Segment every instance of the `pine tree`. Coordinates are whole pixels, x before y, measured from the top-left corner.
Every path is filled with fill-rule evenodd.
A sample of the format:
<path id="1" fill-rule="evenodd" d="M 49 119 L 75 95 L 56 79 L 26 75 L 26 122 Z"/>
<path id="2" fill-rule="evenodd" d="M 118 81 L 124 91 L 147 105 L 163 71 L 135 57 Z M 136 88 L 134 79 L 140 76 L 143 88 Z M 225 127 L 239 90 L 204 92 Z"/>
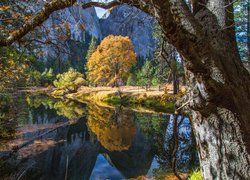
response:
<path id="1" fill-rule="evenodd" d="M 154 76 L 154 72 L 155 72 L 151 61 L 147 60 L 142 67 L 140 71 L 137 72 L 138 85 L 145 86 L 145 89 L 148 90 L 148 88 L 152 85 L 152 81 Z"/>
<path id="2" fill-rule="evenodd" d="M 86 56 L 86 60 L 88 60 L 95 51 L 97 47 L 97 43 L 95 38 L 93 35 L 89 46 L 89 48 Z"/>

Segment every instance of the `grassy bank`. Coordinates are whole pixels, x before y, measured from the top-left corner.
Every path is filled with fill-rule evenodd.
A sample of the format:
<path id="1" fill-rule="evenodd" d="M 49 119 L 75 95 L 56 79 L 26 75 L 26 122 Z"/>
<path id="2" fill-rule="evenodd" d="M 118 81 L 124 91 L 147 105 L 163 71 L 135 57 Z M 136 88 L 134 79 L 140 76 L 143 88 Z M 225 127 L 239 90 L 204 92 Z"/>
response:
<path id="1" fill-rule="evenodd" d="M 144 89 L 136 87 L 123 87 L 119 88 L 103 87 L 82 87 L 75 93 L 69 93 L 62 90 L 56 90 L 49 94 L 52 96 L 58 98 L 64 97 L 81 102 L 100 102 L 115 106 L 120 105 L 127 107 L 132 107 L 134 108 L 139 106 L 147 109 L 151 109 L 155 111 L 168 112 L 174 112 L 174 103 L 173 98 L 169 102 L 163 99 L 164 92 L 160 91 L 156 88 L 153 88 L 147 91 Z"/>
<path id="2" fill-rule="evenodd" d="M 102 101 L 107 103 L 111 105 L 117 105 L 130 106 L 134 107 L 136 106 L 140 106 L 157 111 L 168 112 L 174 112 L 174 103 L 172 102 L 162 102 L 160 96 L 142 96 L 144 97 L 136 96 L 130 96 L 125 94 L 124 96 L 123 94 L 120 96 L 111 96 L 105 97 Z"/>

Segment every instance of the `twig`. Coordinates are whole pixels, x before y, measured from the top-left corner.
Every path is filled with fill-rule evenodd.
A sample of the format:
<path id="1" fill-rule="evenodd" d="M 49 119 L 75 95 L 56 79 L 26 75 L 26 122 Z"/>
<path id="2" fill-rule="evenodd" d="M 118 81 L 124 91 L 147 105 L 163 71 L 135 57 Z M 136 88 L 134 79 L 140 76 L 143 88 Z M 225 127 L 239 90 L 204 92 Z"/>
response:
<path id="1" fill-rule="evenodd" d="M 178 114 L 181 109 L 187 105 L 188 105 L 188 103 L 192 100 L 189 99 L 188 101 L 183 104 L 181 105 L 183 106 L 181 106 L 175 110 L 175 113 Z"/>

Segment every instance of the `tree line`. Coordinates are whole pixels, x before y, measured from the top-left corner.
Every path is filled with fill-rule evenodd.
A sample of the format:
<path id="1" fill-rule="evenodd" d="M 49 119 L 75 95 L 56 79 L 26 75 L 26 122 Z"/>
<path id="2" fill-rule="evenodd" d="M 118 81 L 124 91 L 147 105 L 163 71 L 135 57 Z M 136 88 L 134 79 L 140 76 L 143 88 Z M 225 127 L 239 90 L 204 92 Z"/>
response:
<path id="1" fill-rule="evenodd" d="M 165 55 L 159 54 L 160 48 L 163 42 L 160 38 L 155 55 L 152 59 L 144 59 L 136 56 L 132 42 L 128 37 L 110 35 L 102 40 L 100 43 L 93 37 L 92 37 L 87 51 L 85 50 L 86 57 L 81 59 L 81 63 L 74 62 L 72 57 L 68 60 L 60 60 L 60 67 L 64 69 L 62 73 L 54 68 L 54 65 L 58 60 L 49 60 L 45 61 L 37 60 L 33 54 L 29 54 L 24 51 L 23 52 L 13 47 L 7 47 L 2 49 L 3 54 L 1 63 L 2 69 L 0 73 L 2 77 L 2 90 L 7 87 L 17 89 L 21 87 L 23 88 L 31 86 L 43 87 L 48 86 L 54 86 L 60 89 L 66 89 L 71 91 L 75 91 L 81 86 L 110 86 L 115 87 L 127 85 L 134 86 L 140 86 L 145 87 L 146 91 L 150 86 L 155 86 L 173 81 L 175 86 L 175 95 L 178 91 L 177 86 L 177 75 L 181 76 L 183 69 L 181 63 L 177 59 L 177 51 L 169 44 L 164 44 L 164 50 L 167 50 L 170 55 Z M 155 33 L 155 38 L 157 39 L 160 33 L 159 28 L 156 28 Z M 71 60 L 72 62 L 67 65 Z"/>

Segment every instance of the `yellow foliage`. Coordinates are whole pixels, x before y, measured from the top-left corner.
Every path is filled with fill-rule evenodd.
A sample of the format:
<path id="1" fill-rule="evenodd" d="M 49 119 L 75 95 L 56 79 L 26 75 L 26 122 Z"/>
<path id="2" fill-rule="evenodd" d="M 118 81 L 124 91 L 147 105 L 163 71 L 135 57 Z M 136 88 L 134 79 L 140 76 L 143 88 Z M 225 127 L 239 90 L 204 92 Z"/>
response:
<path id="1" fill-rule="evenodd" d="M 58 115 L 61 115 L 67 118 L 72 121 L 77 120 L 82 117 L 83 117 L 85 113 L 85 109 L 75 103 L 76 102 L 70 101 L 59 101 L 55 103 L 53 107 L 57 112 Z"/>
<path id="2" fill-rule="evenodd" d="M 26 21 L 29 21 L 27 20 L 31 19 L 32 15 L 30 14 L 27 15 L 23 17 L 25 18 L 22 18 Z"/>
<path id="3" fill-rule="evenodd" d="M 136 131 L 135 126 L 133 120 L 129 114 L 124 112 L 122 112 L 118 109 L 112 109 L 100 107 L 96 105 L 90 105 L 89 107 L 88 120 L 88 126 L 92 132 L 96 135 L 98 140 L 99 140 L 103 147 L 110 151 L 117 151 L 128 150 L 131 145 Z"/>
<path id="4" fill-rule="evenodd" d="M 92 85 L 105 85 L 112 86 L 117 85 L 120 83 L 124 84 L 127 80 L 130 71 L 132 67 L 136 62 L 136 56 L 133 45 L 132 45 L 131 41 L 128 37 L 116 36 L 111 35 L 106 37 L 97 48 L 97 49 L 91 56 L 88 60 L 87 66 L 88 68 L 88 79 Z"/>
<path id="5" fill-rule="evenodd" d="M 1 6 L 0 9 L 0 11 L 4 11 L 10 9 L 10 6 L 8 5 L 4 5 L 6 6 Z"/>
<path id="6" fill-rule="evenodd" d="M 21 14 L 19 13 L 13 13 L 12 16 L 13 18 L 17 18 L 21 16 Z"/>

